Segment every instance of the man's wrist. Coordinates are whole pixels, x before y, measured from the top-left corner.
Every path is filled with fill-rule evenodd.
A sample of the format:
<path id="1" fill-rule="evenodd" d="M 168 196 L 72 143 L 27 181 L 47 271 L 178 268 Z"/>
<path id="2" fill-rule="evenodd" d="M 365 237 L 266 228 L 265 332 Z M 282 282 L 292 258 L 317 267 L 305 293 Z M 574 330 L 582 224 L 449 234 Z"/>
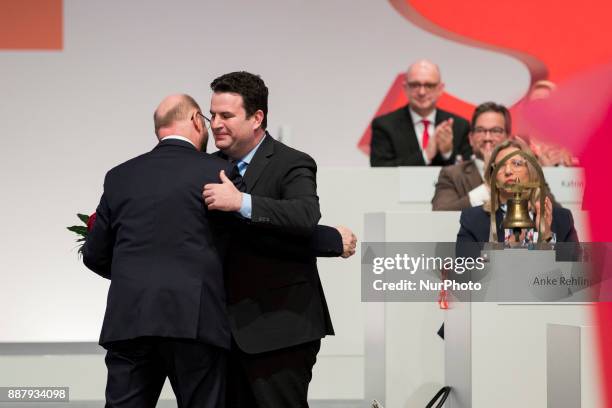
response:
<path id="1" fill-rule="evenodd" d="M 239 208 L 239 212 L 243 217 L 247 219 L 251 219 L 252 217 L 252 199 L 250 194 L 244 193 L 240 193 L 241 201 L 240 207 Z"/>
<path id="2" fill-rule="evenodd" d="M 237 202 L 235 207 L 236 207 L 234 211 L 238 211 L 242 208 L 242 204 L 244 200 L 243 197 L 243 193 L 241 192 L 239 192 Z"/>

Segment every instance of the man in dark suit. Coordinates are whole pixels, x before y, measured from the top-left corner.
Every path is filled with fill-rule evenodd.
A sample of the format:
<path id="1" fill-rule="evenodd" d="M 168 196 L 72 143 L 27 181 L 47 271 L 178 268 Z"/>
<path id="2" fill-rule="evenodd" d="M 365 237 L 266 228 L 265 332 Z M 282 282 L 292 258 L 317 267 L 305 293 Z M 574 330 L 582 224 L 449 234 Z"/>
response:
<path id="1" fill-rule="evenodd" d="M 206 119 L 195 101 L 187 95 L 175 95 L 165 98 L 155 112 L 154 121 L 159 144 L 150 152 L 130 160 L 110 170 L 105 177 L 104 192 L 96 212 L 97 219 L 83 246 L 83 261 L 88 268 L 111 281 L 100 341 L 107 351 L 108 380 L 106 390 L 106 407 L 155 407 L 166 377 L 170 379 L 179 407 L 205 407 L 216 408 L 224 406 L 227 351 L 230 346 L 230 331 L 227 319 L 223 272 L 223 264 L 228 242 L 227 229 L 218 222 L 228 214 L 213 214 L 202 204 L 201 191 L 203 184 L 218 182 L 219 171 L 223 170 L 240 180 L 226 161 L 201 152 L 207 138 Z"/>
<path id="2" fill-rule="evenodd" d="M 205 186 L 203 194 L 209 209 L 238 212 L 250 223 L 234 236 L 226 274 L 230 322 L 233 338 L 228 377 L 228 407 L 307 407 L 307 393 L 321 338 L 334 333 L 328 309 L 317 269 L 315 256 L 309 251 L 267 250 L 256 245 L 260 237 L 273 237 L 280 242 L 288 242 L 297 248 L 312 248 L 311 239 L 320 216 L 316 185 L 316 164 L 312 158 L 273 139 L 266 131 L 268 90 L 261 78 L 247 72 L 234 72 L 215 79 L 212 83 L 211 115 L 212 129 L 219 155 L 234 161 L 244 178 L 247 193 L 240 193 L 223 177 L 224 183 Z M 327 234 L 317 234 L 317 254 L 334 253 L 335 242 L 341 242 L 338 236 L 351 236 L 346 231 L 325 227 Z M 354 251 L 354 238 L 344 241 L 343 256 L 350 256 Z"/>
<path id="3" fill-rule="evenodd" d="M 471 150 L 468 141 L 469 124 L 465 119 L 451 113 L 436 108 L 436 104 L 444 89 L 444 85 L 441 81 L 439 68 L 428 60 L 421 60 L 411 65 L 406 73 L 404 87 L 409 100 L 408 105 L 390 113 L 374 119 L 372 123 L 372 131 L 370 163 L 372 167 L 413 166 L 422 166 L 426 165 L 443 166 L 454 164 L 458 156 L 466 160 L 470 158 Z"/>
<path id="4" fill-rule="evenodd" d="M 490 199 L 490 190 L 484 183 L 484 169 L 492 151 L 497 145 L 507 139 L 511 133 L 511 115 L 505 106 L 492 102 L 485 102 L 476 108 L 472 117 L 469 140 L 474 156 L 469 160 L 451 166 L 443 167 L 440 172 L 435 188 L 435 192 L 432 202 L 432 211 L 455 211 L 474 206 L 482 205 L 486 201 Z"/>

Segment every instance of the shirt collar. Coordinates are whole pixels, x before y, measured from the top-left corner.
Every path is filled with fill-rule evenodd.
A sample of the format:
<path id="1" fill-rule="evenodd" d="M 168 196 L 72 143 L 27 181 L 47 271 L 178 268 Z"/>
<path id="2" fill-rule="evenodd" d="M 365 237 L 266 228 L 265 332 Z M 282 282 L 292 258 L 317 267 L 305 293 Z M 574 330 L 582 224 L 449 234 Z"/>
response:
<path id="1" fill-rule="evenodd" d="M 435 124 L 436 109 L 433 110 L 430 114 L 425 117 L 420 116 L 420 115 L 412 110 L 412 108 L 409 108 L 409 111 L 414 125 L 415 125 L 421 122 L 425 119 L 429 121 L 431 125 L 432 124 Z"/>
<path id="2" fill-rule="evenodd" d="M 267 136 L 267 132 L 266 132 L 258 144 L 245 156 L 238 161 L 240 161 L 246 163 L 247 165 L 251 163 L 250 162 L 263 141 Z"/>
<path id="3" fill-rule="evenodd" d="M 183 136 L 179 135 L 169 135 L 164 137 L 159 141 L 162 141 L 172 139 L 184 141 L 189 143 L 195 147 L 197 148 L 193 142 L 187 138 Z"/>

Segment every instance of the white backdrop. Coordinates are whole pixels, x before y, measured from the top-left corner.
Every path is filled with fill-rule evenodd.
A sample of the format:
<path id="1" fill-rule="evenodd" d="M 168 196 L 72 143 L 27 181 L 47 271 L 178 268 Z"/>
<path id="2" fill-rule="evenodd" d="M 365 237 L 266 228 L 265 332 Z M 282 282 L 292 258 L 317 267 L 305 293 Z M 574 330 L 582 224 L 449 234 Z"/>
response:
<path id="1" fill-rule="evenodd" d="M 85 269 L 77 258 L 73 237 L 64 227 L 76 223 L 76 211 L 93 212 L 99 199 L 104 173 L 114 165 L 154 147 L 152 112 L 163 96 L 177 92 L 191 93 L 207 111 L 210 80 L 224 72 L 246 70 L 262 75 L 270 90 L 269 129 L 274 135 L 281 126 L 288 131 L 292 145 L 311 154 L 323 166 L 367 166 L 367 158 L 355 146 L 394 79 L 412 61 L 425 56 L 439 63 L 448 92 L 475 104 L 490 99 L 509 104 L 524 94 L 529 82 L 527 70 L 520 62 L 505 56 L 460 45 L 433 36 L 408 23 L 384 0 L 284 0 L 168 1 L 158 0 L 120 1 L 66 0 L 64 8 L 64 50 L 55 52 L 0 52 L 0 129 L 3 157 L 0 166 L 1 209 L 0 304 L 0 342 L 93 340 L 98 337 L 105 301 L 107 283 Z M 338 204 L 351 198 L 326 196 L 324 201 Z"/>

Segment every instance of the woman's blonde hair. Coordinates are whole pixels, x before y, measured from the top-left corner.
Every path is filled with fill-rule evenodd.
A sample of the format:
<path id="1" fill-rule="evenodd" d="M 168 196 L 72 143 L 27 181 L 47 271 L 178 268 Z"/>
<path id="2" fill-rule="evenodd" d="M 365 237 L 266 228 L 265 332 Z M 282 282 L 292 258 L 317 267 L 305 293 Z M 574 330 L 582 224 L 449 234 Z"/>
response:
<path id="1" fill-rule="evenodd" d="M 505 141 L 496 146 L 493 151 L 488 162 L 485 165 L 484 182 L 490 187 L 492 183 L 496 183 L 496 174 L 499 169 L 496 169 L 495 164 L 499 152 L 505 149 L 513 147 L 534 158 L 536 157 L 526 143 L 517 138 L 513 138 Z M 526 160 L 529 182 L 540 182 L 538 172 L 530 162 Z M 528 198 L 533 206 L 538 198 L 539 199 L 541 193 L 540 188 L 527 191 Z M 490 199 L 483 204 L 484 210 L 488 212 L 495 212 L 498 208 L 492 209 Z M 543 192 L 548 196 L 548 191 Z M 499 205 L 499 198 L 498 196 L 497 204 Z M 546 184 L 545 179 L 543 181 L 545 186 Z"/>

